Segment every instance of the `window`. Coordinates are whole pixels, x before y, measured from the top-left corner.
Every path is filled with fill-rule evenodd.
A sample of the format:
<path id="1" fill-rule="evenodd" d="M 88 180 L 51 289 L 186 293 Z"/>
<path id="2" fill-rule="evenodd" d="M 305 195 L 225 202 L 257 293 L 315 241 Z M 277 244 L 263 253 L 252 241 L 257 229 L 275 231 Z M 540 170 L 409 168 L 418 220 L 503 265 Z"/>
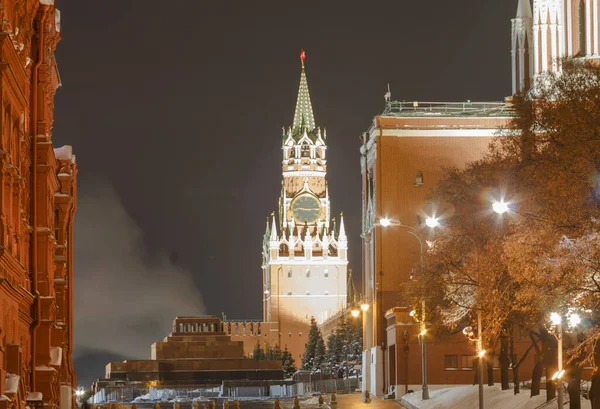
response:
<path id="1" fill-rule="evenodd" d="M 422 186 L 424 183 L 423 173 L 419 171 L 418 171 L 415 176 L 415 186 Z"/>
<path id="2" fill-rule="evenodd" d="M 445 355 L 445 369 L 448 370 L 454 370 L 458 369 L 458 355 Z"/>
<path id="3" fill-rule="evenodd" d="M 292 335 L 291 331 L 290 333 L 289 331 L 289 337 L 293 336 Z"/>
<path id="4" fill-rule="evenodd" d="M 307 278 L 311 277 L 310 276 L 310 269 L 306 269 L 306 273 L 305 273 Z"/>
<path id="5" fill-rule="evenodd" d="M 324 277 L 327 278 L 329 277 L 329 273 L 328 269 L 324 269 Z"/>
<path id="6" fill-rule="evenodd" d="M 290 278 L 292 277 L 292 269 L 290 266 L 287 271 L 287 277 Z"/>
<path id="7" fill-rule="evenodd" d="M 495 355 L 493 357 L 493 368 L 496 369 L 500 368 L 500 363 L 499 356 Z"/>
<path id="8" fill-rule="evenodd" d="M 301 156 L 304 157 L 310 157 L 310 147 L 308 144 L 304 143 L 301 147 Z"/>
<path id="9" fill-rule="evenodd" d="M 292 294 L 291 290 L 290 292 L 289 290 L 287 293 L 288 296 L 291 296 Z"/>
<path id="10" fill-rule="evenodd" d="M 469 355 L 462 355 L 461 358 L 461 369 L 466 370 L 472 370 L 473 368 L 473 356 Z"/>

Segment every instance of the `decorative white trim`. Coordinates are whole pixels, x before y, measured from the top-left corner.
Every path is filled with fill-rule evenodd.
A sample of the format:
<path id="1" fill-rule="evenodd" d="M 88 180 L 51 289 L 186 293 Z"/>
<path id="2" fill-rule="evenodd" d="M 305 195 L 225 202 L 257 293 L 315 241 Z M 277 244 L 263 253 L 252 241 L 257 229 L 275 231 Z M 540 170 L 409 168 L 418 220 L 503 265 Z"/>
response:
<path id="1" fill-rule="evenodd" d="M 573 20 L 572 11 L 572 0 L 567 0 L 566 4 L 566 8 L 567 36 L 567 54 L 570 58 L 573 54 L 573 37 L 572 30 L 573 32 L 572 23 L 572 18 Z"/>
<path id="2" fill-rule="evenodd" d="M 269 260 L 269 266 L 292 265 L 321 266 L 325 265 L 330 266 L 342 265 L 344 266 L 348 264 L 348 261 L 341 260 L 336 256 L 328 256 L 327 260 L 320 257 L 313 257 L 309 260 L 302 256 L 294 256 L 294 259 L 290 260 L 289 257 L 281 257 L 276 260 Z"/>
<path id="3" fill-rule="evenodd" d="M 492 129 L 386 129 L 382 130 L 382 136 L 413 137 L 492 137 L 498 135 L 499 130 L 496 128 Z"/>
<path id="4" fill-rule="evenodd" d="M 327 172 L 323 171 L 284 171 L 283 174 L 284 177 L 325 177 L 327 173 Z"/>
<path id="5" fill-rule="evenodd" d="M 592 29 L 591 24 L 591 2 L 588 0 L 586 2 L 586 54 L 589 55 L 591 54 L 592 39 L 591 34 Z"/>
<path id="6" fill-rule="evenodd" d="M 594 54 L 598 55 L 599 51 L 599 40 L 598 19 L 598 0 L 594 0 L 593 3 L 593 8 L 594 24 L 593 28 L 594 32 Z"/>
<path id="7" fill-rule="evenodd" d="M 293 295 L 281 294 L 282 295 L 273 294 L 273 297 L 290 298 L 319 298 L 319 297 L 331 299 L 340 298 L 346 298 L 347 294 L 329 295 L 307 294 L 291 294 Z"/>

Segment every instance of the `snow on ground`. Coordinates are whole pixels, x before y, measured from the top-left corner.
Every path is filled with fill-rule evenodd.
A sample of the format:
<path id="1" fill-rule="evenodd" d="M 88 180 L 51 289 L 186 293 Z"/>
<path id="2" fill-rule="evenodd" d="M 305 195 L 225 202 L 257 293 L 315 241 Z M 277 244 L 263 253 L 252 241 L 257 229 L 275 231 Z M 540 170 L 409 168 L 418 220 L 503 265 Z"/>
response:
<path id="1" fill-rule="evenodd" d="M 408 404 L 407 406 L 420 409 L 478 409 L 478 385 L 470 386 L 459 386 L 430 391 L 430 399 L 426 401 L 421 400 L 421 390 L 402 396 L 402 402 Z M 522 390 L 520 394 L 514 395 L 513 389 L 502 391 L 499 385 L 491 387 L 486 385 L 484 388 L 484 405 L 485 409 L 504 409 L 508 408 L 517 409 L 534 409 L 546 402 L 545 390 L 540 396 L 530 397 L 530 390 Z M 581 398 L 582 409 L 591 409 L 590 401 Z"/>

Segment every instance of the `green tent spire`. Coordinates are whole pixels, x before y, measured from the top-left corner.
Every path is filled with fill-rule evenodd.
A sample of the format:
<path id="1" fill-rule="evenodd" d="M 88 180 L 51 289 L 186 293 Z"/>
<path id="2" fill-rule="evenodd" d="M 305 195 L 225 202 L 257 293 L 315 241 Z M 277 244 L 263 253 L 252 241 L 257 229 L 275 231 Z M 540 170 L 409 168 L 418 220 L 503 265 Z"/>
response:
<path id="1" fill-rule="evenodd" d="M 307 81 L 304 64 L 305 62 L 306 54 L 303 48 L 301 51 L 300 57 L 302 64 L 302 69 L 299 89 L 293 124 L 292 131 L 294 135 L 302 132 L 304 127 L 309 132 L 316 128 L 314 118 Z"/>

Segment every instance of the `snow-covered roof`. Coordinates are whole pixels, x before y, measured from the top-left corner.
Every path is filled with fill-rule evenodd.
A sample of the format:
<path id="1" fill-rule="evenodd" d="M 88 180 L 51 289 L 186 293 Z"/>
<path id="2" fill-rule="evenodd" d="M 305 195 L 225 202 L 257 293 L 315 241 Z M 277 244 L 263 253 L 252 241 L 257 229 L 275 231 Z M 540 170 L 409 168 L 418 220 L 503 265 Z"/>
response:
<path id="1" fill-rule="evenodd" d="M 50 365 L 58 366 L 62 365 L 62 353 L 63 351 L 61 347 L 51 347 L 50 350 L 50 359 L 51 357 Z"/>
<path id="2" fill-rule="evenodd" d="M 26 399 L 26 401 L 42 401 L 43 399 L 43 394 L 40 392 L 28 392 Z"/>
<path id="3" fill-rule="evenodd" d="M 56 148 L 54 148 L 54 152 L 56 159 L 61 160 L 72 160 L 74 163 L 74 156 L 72 152 L 72 146 L 68 145 L 64 145 L 64 146 Z"/>
<path id="4" fill-rule="evenodd" d="M 16 393 L 18 392 L 18 388 L 20 377 L 20 376 L 11 373 L 7 373 L 5 379 L 4 392 L 7 393 Z"/>

